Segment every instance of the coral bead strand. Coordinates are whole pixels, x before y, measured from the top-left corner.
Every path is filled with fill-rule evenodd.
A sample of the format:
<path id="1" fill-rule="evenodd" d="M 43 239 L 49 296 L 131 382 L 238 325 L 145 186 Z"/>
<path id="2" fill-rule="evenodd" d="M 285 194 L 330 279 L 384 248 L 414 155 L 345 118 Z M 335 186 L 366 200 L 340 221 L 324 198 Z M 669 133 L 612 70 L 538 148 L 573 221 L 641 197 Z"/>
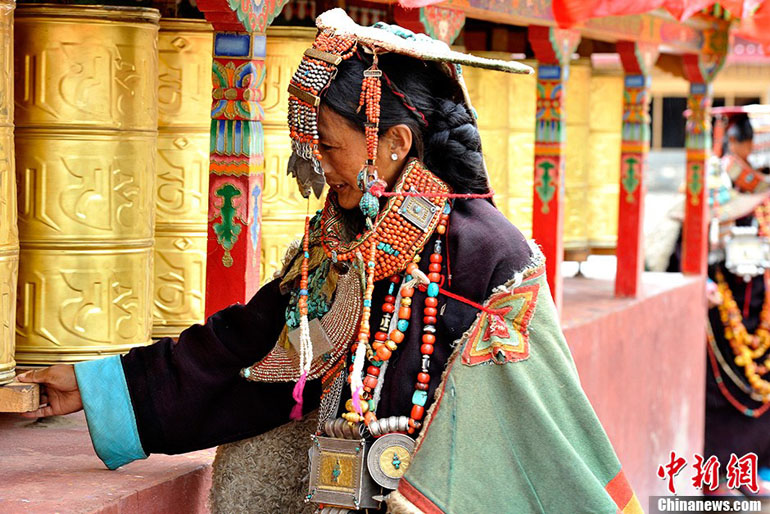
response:
<path id="1" fill-rule="evenodd" d="M 427 294 L 423 311 L 424 321 L 422 340 L 420 349 L 421 355 L 421 369 L 418 374 L 412 399 L 412 406 L 409 423 L 408 434 L 414 434 L 421 426 L 421 422 L 424 416 L 430 382 L 430 360 L 434 350 L 436 328 L 439 287 L 441 280 L 442 259 L 441 252 L 441 240 L 437 239 L 434 244 L 434 250 L 430 257 L 428 278 L 430 282 L 427 287 Z"/>

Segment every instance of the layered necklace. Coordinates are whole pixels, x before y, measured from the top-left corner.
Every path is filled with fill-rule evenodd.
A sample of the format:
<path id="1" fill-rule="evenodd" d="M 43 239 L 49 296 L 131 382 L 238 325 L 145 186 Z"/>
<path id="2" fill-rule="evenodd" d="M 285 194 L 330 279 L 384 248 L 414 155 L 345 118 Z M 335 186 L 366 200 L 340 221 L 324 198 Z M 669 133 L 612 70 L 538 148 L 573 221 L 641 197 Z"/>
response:
<path id="1" fill-rule="evenodd" d="M 716 276 L 718 288 L 723 302 L 717 307 L 724 327 L 724 335 L 732 350 L 735 364 L 742 368 L 754 398 L 767 404 L 770 399 L 770 381 L 762 378 L 770 369 L 770 358 L 766 354 L 770 348 L 770 290 L 767 286 L 770 281 L 770 271 L 765 271 L 764 281 L 766 285 L 765 290 L 765 296 L 760 314 L 760 323 L 754 334 L 750 334 L 743 323 L 743 316 L 722 271 L 717 269 Z M 766 202 L 756 209 L 754 214 L 759 223 L 759 236 L 764 237 L 770 236 L 770 205 Z M 743 312 L 748 313 L 748 303 L 750 299 L 747 294 Z M 710 356 L 713 365 L 713 349 L 710 348 Z M 723 385 L 720 381 L 720 390 Z"/>
<path id="2" fill-rule="evenodd" d="M 733 352 L 735 364 L 743 369 L 746 378 L 753 391 L 760 395 L 764 402 L 770 400 L 770 381 L 763 379 L 762 375 L 766 374 L 770 368 L 770 358 L 765 357 L 770 346 L 770 290 L 765 289 L 765 297 L 760 315 L 760 324 L 754 334 L 750 334 L 743 323 L 743 317 L 723 274 L 719 269 L 716 274 L 718 288 L 722 298 L 722 302 L 718 307 L 720 317 L 725 329 L 724 334 Z M 768 271 L 765 275 L 765 282 L 768 283 Z M 756 361 L 764 358 L 763 362 L 759 365 Z"/>
<path id="3" fill-rule="evenodd" d="M 396 431 L 413 433 L 418 430 L 425 413 L 430 380 L 429 367 L 435 341 L 439 287 L 442 282 L 442 245 L 440 239 L 435 242 L 426 274 L 419 269 L 420 253 L 434 233 L 446 235 L 450 210 L 448 199 L 453 196 L 450 188 L 414 158 L 407 165 L 368 230 L 350 240 L 343 213 L 332 196 L 328 197 L 320 218 L 317 235 L 311 238 L 310 221 L 306 223 L 297 307 L 301 325 L 306 327 L 308 315 L 310 240 L 314 238 L 332 262 L 353 262 L 365 270 L 364 275 L 362 310 L 357 334 L 351 346 L 347 379 L 351 392 L 343 418 L 351 426 L 362 423 L 374 434 Z M 410 323 L 412 298 L 417 287 L 423 288 L 427 294 L 423 315 L 420 373 L 416 377 L 410 415 L 378 422 L 375 414 L 380 382 L 390 358 L 404 340 Z M 311 365 L 312 347 L 304 339 L 299 352 L 300 378 L 295 389 L 295 418 L 301 413 L 302 390 Z M 375 282 L 388 279 L 388 290 L 383 303 L 379 329 L 372 334 L 370 323 L 373 308 L 372 299 Z M 334 383 L 333 377 L 327 375 L 323 381 L 326 385 Z M 336 374 L 342 371 L 341 366 L 335 366 L 329 371 Z"/>

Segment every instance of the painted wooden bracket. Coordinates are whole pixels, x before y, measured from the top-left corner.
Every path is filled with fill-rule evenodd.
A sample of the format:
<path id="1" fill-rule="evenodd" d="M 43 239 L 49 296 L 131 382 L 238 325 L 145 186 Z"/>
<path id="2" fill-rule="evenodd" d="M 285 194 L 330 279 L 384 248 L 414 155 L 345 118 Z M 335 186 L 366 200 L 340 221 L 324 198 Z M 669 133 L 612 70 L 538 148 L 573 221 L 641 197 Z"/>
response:
<path id="1" fill-rule="evenodd" d="M 423 33 L 451 45 L 456 40 L 465 24 L 466 16 L 463 11 L 432 5 L 411 9 L 405 8 L 397 3 L 394 8 L 394 18 L 397 24 L 416 33 Z"/>

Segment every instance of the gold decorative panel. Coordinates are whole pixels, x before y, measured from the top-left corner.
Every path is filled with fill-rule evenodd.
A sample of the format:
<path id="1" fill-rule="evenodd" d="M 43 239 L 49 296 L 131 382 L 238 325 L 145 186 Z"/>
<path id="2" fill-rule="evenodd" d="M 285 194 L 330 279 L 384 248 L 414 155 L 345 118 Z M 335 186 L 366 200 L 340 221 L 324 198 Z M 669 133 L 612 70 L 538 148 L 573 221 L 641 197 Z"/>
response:
<path id="1" fill-rule="evenodd" d="M 156 171 L 158 98 L 158 12 L 152 9 L 41 5 L 32 4 L 19 7 L 16 12 L 15 47 L 16 170 L 18 198 L 20 252 L 16 325 L 16 361 L 25 364 L 45 364 L 83 360 L 121 352 L 150 341 L 152 289 L 155 175 Z"/>
<path id="2" fill-rule="evenodd" d="M 18 248 L 0 248 L 0 385 L 13 379 L 15 375 L 14 342 L 15 337 L 14 329 L 16 314 L 16 301 L 19 252 Z"/>
<path id="3" fill-rule="evenodd" d="M 0 384 L 11 381 L 15 376 L 15 336 L 14 331 L 17 275 L 18 271 L 18 240 L 15 173 L 14 167 L 13 112 L 13 13 L 15 2 L 11 0 L 0 0 Z"/>
<path id="4" fill-rule="evenodd" d="M 294 241 L 302 237 L 304 229 L 304 223 L 295 219 L 285 220 L 272 219 L 267 223 L 263 222 L 262 227 L 260 274 L 263 283 L 268 282 L 273 279 L 273 274 L 281 269 L 282 259 L 289 245 Z"/>
<path id="5" fill-rule="evenodd" d="M 11 0 L 0 0 L 0 126 L 12 126 L 13 122 L 13 18 L 13 13 L 15 1 Z"/>
<path id="6" fill-rule="evenodd" d="M 287 85 L 298 66 L 306 49 L 312 46 L 317 30 L 309 27 L 269 27 L 267 31 L 266 52 L 266 68 L 267 72 L 263 88 L 263 100 L 261 104 L 265 112 L 264 125 L 269 126 L 287 127 L 288 97 Z"/>
<path id="7" fill-rule="evenodd" d="M 508 217 L 522 232 L 528 238 L 532 236 L 532 221 L 534 177 L 534 151 L 536 108 L 536 74 L 512 76 L 509 91 L 509 113 L 510 127 L 508 153 L 509 181 L 508 200 L 509 209 L 507 213 Z M 533 61 L 526 61 L 530 66 L 537 67 L 537 63 Z"/>
<path id="8" fill-rule="evenodd" d="M 18 247 L 17 208 L 16 180 L 14 168 L 14 161 L 13 126 L 0 126 L 0 247 Z"/>
<path id="9" fill-rule="evenodd" d="M 621 141 L 622 137 L 623 81 L 622 73 L 595 73 L 591 79 L 589 126 L 587 169 L 589 186 L 588 191 L 589 243 L 593 249 L 611 249 L 616 246 L 619 193 Z"/>
<path id="10" fill-rule="evenodd" d="M 586 215 L 588 180 L 586 163 L 588 148 L 586 144 L 588 133 L 589 103 L 585 100 L 589 98 L 591 73 L 590 61 L 582 59 L 571 63 L 566 88 L 565 115 L 566 119 L 565 178 L 564 248 L 571 249 L 588 249 L 588 239 L 589 221 Z"/>
<path id="11" fill-rule="evenodd" d="M 20 129 L 16 130 L 16 162 L 19 206 L 19 230 L 22 243 L 34 241 L 65 242 L 118 242 L 128 239 L 150 240 L 153 233 L 153 201 L 152 188 L 154 183 L 156 134 L 117 132 L 88 132 L 72 130 Z"/>
<path id="12" fill-rule="evenodd" d="M 202 20 L 162 19 L 158 39 L 159 60 L 158 79 L 158 142 L 155 193 L 156 222 L 155 237 L 155 262 L 153 299 L 153 337 L 176 336 L 189 325 L 204 322 L 206 250 L 206 228 L 208 213 L 209 147 L 212 82 L 211 78 L 213 31 L 208 23 Z"/>
<path id="13" fill-rule="evenodd" d="M 153 296 L 153 337 L 178 336 L 181 331 L 193 324 L 203 322 L 204 313 L 206 266 L 206 249 L 207 239 L 206 226 L 202 225 L 199 232 L 183 231 L 176 233 L 164 233 L 156 230 L 155 245 Z"/>
<path id="14" fill-rule="evenodd" d="M 271 280 L 274 272 L 280 269 L 280 264 L 288 244 L 303 234 L 305 213 L 314 214 L 323 204 L 323 197 L 319 200 L 311 195 L 309 200 L 302 198 L 294 179 L 287 175 L 287 163 L 291 153 L 290 140 L 287 125 L 288 94 L 286 86 L 299 63 L 305 50 L 312 45 L 316 32 L 314 28 L 286 27 L 270 27 L 267 31 L 266 75 L 262 105 L 265 111 L 264 131 L 265 149 L 265 180 L 262 199 L 261 279 L 263 283 Z"/>
<path id="15" fill-rule="evenodd" d="M 209 134 L 207 129 L 199 131 L 165 131 L 162 126 L 158 136 L 155 191 L 156 225 L 207 224 L 208 197 Z"/>
<path id="16" fill-rule="evenodd" d="M 152 249 L 149 245 L 143 248 L 94 247 L 87 249 L 42 248 L 21 246 L 18 294 L 16 361 L 28 364 L 45 364 L 85 360 L 123 352 L 149 341 L 151 324 L 151 289 Z"/>
<path id="17" fill-rule="evenodd" d="M 618 206 L 619 198 L 621 133 L 614 133 L 592 132 L 589 137 L 589 146 L 591 150 L 589 157 L 589 172 L 588 209 L 590 222 L 589 229 L 589 240 L 592 248 L 606 249 L 615 247 L 617 240 Z"/>
<path id="18" fill-rule="evenodd" d="M 153 131 L 157 130 L 157 89 L 155 80 L 148 78 L 157 76 L 157 48 L 158 12 L 151 9 L 74 6 L 28 5 L 17 7 L 15 26 L 15 71 L 16 127 L 45 126 L 83 127 L 143 130 Z"/>
<path id="19" fill-rule="evenodd" d="M 192 127 L 203 128 L 208 133 L 210 122 L 212 83 L 211 74 L 212 62 L 213 28 L 204 20 L 162 18 L 158 35 L 159 73 L 158 94 L 158 124 L 160 129 L 175 127 Z"/>
<path id="20" fill-rule="evenodd" d="M 464 69 L 464 76 L 474 108 L 477 113 L 484 157 L 494 191 L 496 205 L 527 237 L 531 237 L 532 221 L 532 190 L 534 167 L 534 137 L 536 97 L 536 76 L 514 75 L 468 67 Z M 485 57 L 507 60 L 511 55 L 501 52 L 480 52 Z"/>

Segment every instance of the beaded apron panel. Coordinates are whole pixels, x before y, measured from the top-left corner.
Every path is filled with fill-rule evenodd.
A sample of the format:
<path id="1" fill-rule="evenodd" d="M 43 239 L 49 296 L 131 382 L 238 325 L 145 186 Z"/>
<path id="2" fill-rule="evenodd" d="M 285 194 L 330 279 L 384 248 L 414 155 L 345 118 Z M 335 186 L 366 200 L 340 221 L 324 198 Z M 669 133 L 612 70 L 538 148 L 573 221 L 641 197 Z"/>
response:
<path id="1" fill-rule="evenodd" d="M 362 286 L 360 277 L 356 271 L 352 269 L 339 277 L 334 301 L 328 313 L 321 318 L 321 325 L 332 345 L 332 349 L 314 360 L 307 379 L 317 378 L 333 367 L 336 362 L 345 355 L 358 327 L 362 310 Z M 252 381 L 264 382 L 295 381 L 299 373 L 299 355 L 292 347 L 288 349 L 278 342 L 268 355 L 251 367 L 251 373 L 248 379 Z"/>

